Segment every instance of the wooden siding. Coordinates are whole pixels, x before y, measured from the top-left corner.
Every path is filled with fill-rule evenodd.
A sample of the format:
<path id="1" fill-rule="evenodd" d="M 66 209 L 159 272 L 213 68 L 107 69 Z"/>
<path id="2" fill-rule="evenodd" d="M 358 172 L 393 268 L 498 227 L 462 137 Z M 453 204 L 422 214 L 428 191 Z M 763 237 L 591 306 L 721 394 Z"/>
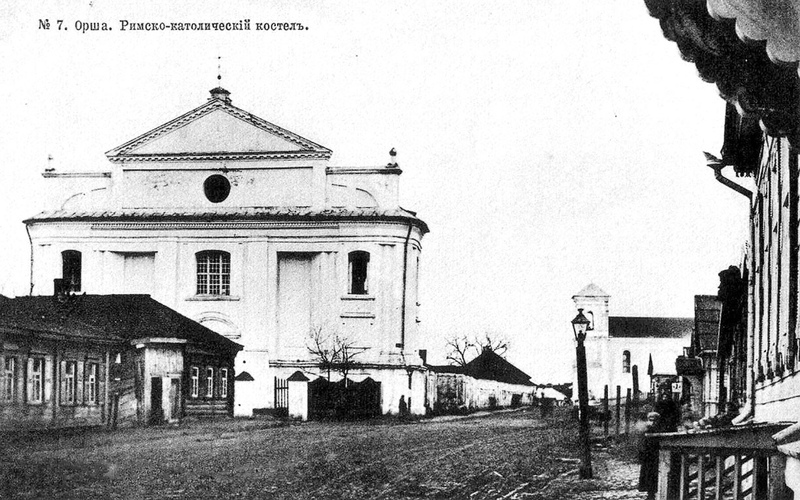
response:
<path id="1" fill-rule="evenodd" d="M 0 430 L 13 430 L 104 425 L 107 420 L 106 374 L 108 348 L 104 346 L 92 346 L 40 338 L 35 335 L 21 333 L 17 335 L 6 334 L 0 345 L 0 368 L 5 383 L 5 359 L 14 359 L 14 393 L 10 402 L 0 397 Z M 41 402 L 30 402 L 33 385 L 29 367 L 34 359 L 42 359 L 44 363 L 42 376 L 43 382 Z M 88 400 L 89 392 L 86 388 L 88 368 L 92 364 L 97 365 L 96 382 L 96 392 L 94 401 Z M 68 363 L 74 365 L 73 401 L 66 401 L 66 383 L 65 370 Z"/>
<path id="2" fill-rule="evenodd" d="M 775 420 L 795 406 L 800 394 L 800 378 L 796 375 L 800 367 L 797 359 L 798 295 L 798 243 L 797 176 L 796 172 L 797 152 L 790 147 L 786 139 L 770 138 L 765 142 L 761 167 L 756 178 L 758 188 L 753 205 L 754 245 L 752 252 L 754 277 L 752 290 L 754 311 L 754 368 L 756 372 L 756 419 L 761 420 Z"/>
<path id="3" fill-rule="evenodd" d="M 191 349 L 186 349 L 182 382 L 184 405 L 184 415 L 188 417 L 199 417 L 232 416 L 234 400 L 234 355 L 222 354 L 215 355 L 208 352 Z M 199 380 L 198 397 L 193 397 L 191 393 L 191 367 L 199 368 Z M 206 369 L 210 367 L 214 369 L 214 385 L 211 397 L 206 396 L 207 392 Z M 227 397 L 223 398 L 220 385 L 221 381 L 221 369 L 227 369 Z"/>

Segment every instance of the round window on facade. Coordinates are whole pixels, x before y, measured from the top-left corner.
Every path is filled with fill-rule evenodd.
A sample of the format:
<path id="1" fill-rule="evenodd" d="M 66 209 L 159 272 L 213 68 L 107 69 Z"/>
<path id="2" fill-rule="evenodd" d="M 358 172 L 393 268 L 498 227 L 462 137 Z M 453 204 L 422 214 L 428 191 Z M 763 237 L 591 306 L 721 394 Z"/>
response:
<path id="1" fill-rule="evenodd" d="M 231 185 L 227 178 L 221 175 L 217 174 L 207 178 L 204 183 L 204 191 L 206 196 L 211 202 L 216 203 L 224 201 L 229 196 Z"/>

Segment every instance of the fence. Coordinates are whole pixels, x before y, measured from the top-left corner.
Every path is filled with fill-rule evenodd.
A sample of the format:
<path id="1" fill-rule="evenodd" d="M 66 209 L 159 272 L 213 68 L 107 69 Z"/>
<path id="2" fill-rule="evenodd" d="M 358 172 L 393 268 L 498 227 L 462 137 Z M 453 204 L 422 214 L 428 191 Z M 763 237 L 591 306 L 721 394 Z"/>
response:
<path id="1" fill-rule="evenodd" d="M 275 415 L 283 417 L 288 416 L 288 410 L 289 406 L 288 397 L 288 380 L 275 377 L 274 380 L 274 402 Z"/>
<path id="2" fill-rule="evenodd" d="M 626 435 L 630 434 L 639 421 L 643 420 L 648 410 L 652 405 L 649 400 L 641 400 L 633 395 L 630 388 L 623 394 L 620 386 L 616 386 L 614 397 L 609 397 L 609 387 L 605 385 L 604 396 L 598 405 L 589 406 L 589 416 L 591 421 L 602 427 L 604 437 Z"/>
<path id="3" fill-rule="evenodd" d="M 381 415 L 381 383 L 368 378 L 360 382 L 355 382 L 348 379 L 344 379 L 337 382 L 330 382 L 323 378 L 318 378 L 308 384 L 308 393 L 309 419 L 324 419 L 328 418 L 341 419 L 352 419 L 367 418 Z"/>

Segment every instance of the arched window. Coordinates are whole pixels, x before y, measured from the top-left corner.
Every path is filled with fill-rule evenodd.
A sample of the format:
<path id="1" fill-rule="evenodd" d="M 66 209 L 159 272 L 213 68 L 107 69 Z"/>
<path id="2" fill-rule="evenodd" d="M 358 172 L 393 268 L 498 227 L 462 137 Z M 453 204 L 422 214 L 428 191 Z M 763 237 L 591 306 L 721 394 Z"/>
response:
<path id="1" fill-rule="evenodd" d="M 81 252 L 74 250 L 66 250 L 62 252 L 62 275 L 64 290 L 71 292 L 81 292 L 81 271 L 82 257 Z"/>
<path id="2" fill-rule="evenodd" d="M 230 254 L 222 251 L 203 251 L 196 254 L 197 266 L 197 295 L 230 295 Z"/>
<path id="3" fill-rule="evenodd" d="M 354 251 L 349 254 L 349 278 L 350 276 L 349 291 L 350 294 L 359 294 L 363 295 L 368 293 L 368 267 L 370 256 L 368 252 L 360 251 Z"/>
<path id="4" fill-rule="evenodd" d="M 631 369 L 631 363 L 630 352 L 627 350 L 623 351 L 622 369 L 623 373 L 630 373 Z"/>

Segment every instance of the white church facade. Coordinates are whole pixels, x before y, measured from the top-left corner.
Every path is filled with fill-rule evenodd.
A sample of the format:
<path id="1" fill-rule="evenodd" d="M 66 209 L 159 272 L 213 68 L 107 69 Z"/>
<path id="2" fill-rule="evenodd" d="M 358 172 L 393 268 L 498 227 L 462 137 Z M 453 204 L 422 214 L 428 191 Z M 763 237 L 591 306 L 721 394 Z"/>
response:
<path id="1" fill-rule="evenodd" d="M 395 161 L 376 167 L 340 167 L 329 165 L 332 151 L 232 105 L 229 92 L 216 87 L 206 103 L 107 152 L 109 171 L 88 173 L 47 171 L 44 175 L 62 201 L 25 221 L 32 245 L 31 290 L 34 295 L 52 294 L 55 278 L 63 278 L 75 293 L 104 294 L 143 293 L 244 346 L 236 358 L 235 415 L 251 415 L 254 409 L 274 407 L 275 379 L 285 379 L 299 370 L 312 377 L 320 375 L 319 361 L 309 350 L 313 331 L 324 339 L 345 338 L 357 364 L 348 376 L 356 381 L 369 377 L 382 384 L 381 411 L 396 412 L 402 395 L 413 413 L 425 412 L 425 366 L 418 352 L 424 345 L 418 333 L 417 290 L 421 241 L 428 228 L 414 213 L 399 207 L 399 168 Z"/>
<path id="2" fill-rule="evenodd" d="M 642 397 L 650 392 L 652 377 L 676 374 L 675 360 L 690 344 L 695 318 L 609 316 L 609 295 L 595 284 L 589 284 L 572 297 L 576 308 L 581 308 L 591 324 L 585 341 L 589 398 L 599 402 L 604 396 L 605 387 L 608 386 L 609 398 L 616 398 L 616 386 L 620 387 L 621 397 L 625 397 L 628 389 L 634 390 L 634 377 L 638 375 L 638 387 Z M 573 382 L 577 388 L 577 372 L 573 364 Z"/>

